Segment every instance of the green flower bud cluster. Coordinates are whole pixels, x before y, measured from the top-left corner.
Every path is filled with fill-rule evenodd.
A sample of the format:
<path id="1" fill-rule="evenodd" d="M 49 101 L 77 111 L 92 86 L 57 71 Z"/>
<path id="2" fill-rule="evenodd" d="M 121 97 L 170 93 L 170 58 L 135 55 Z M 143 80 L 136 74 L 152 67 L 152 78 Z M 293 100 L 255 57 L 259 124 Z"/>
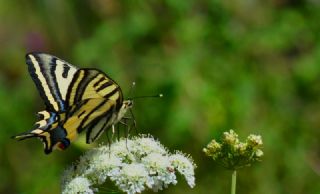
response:
<path id="1" fill-rule="evenodd" d="M 252 134 L 248 136 L 245 142 L 240 142 L 237 134 L 232 130 L 228 132 L 224 132 L 220 142 L 213 139 L 203 150 L 206 155 L 213 158 L 214 161 L 216 161 L 224 167 L 231 170 L 235 170 L 243 167 L 250 166 L 253 162 L 260 161 L 263 154 L 262 148 L 263 144 L 262 139 L 260 135 L 254 135 Z"/>

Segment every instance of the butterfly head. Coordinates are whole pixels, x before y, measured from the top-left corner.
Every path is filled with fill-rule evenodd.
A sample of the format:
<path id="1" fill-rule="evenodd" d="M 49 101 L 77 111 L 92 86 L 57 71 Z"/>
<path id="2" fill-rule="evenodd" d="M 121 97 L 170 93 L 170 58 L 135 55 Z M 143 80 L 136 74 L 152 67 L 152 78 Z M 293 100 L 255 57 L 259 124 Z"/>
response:
<path id="1" fill-rule="evenodd" d="M 124 100 L 121 108 L 128 110 L 128 109 L 132 108 L 133 104 L 133 100 L 131 99 L 127 99 L 129 100 Z"/>
<path id="2" fill-rule="evenodd" d="M 130 99 L 126 100 L 124 100 L 120 109 L 117 116 L 117 120 L 120 121 L 129 109 L 131 109 L 133 105 L 133 101 Z"/>

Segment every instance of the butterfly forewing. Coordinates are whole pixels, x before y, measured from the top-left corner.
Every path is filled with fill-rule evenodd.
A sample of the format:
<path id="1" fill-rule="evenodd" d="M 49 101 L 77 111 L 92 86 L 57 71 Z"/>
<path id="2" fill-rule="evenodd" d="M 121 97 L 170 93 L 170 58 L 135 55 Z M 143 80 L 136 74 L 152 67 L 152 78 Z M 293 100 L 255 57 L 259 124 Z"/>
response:
<path id="1" fill-rule="evenodd" d="M 67 94 L 69 86 L 74 76 L 78 69 L 66 62 L 54 56 L 42 53 L 31 53 L 26 55 L 26 64 L 27 62 L 29 72 L 40 94 L 46 105 L 47 109 L 53 111 L 58 112 L 62 112 L 66 110 L 66 105 L 65 101 Z"/>

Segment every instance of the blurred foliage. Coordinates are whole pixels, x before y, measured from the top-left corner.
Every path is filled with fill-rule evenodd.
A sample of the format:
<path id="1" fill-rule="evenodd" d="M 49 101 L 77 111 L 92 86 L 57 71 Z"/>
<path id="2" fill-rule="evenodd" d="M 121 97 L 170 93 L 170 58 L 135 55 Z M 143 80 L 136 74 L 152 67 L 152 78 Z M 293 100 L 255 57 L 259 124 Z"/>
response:
<path id="1" fill-rule="evenodd" d="M 30 129 L 36 119 L 34 114 L 44 108 L 37 91 L 28 74 L 24 59 L 25 53 L 32 51 L 41 51 L 53 54 L 81 67 L 96 67 L 102 69 L 119 83 L 127 96 L 132 81 L 137 82 L 134 95 L 163 93 L 165 97 L 161 99 L 140 99 L 135 101 L 134 113 L 141 133 L 151 133 L 172 150 L 179 149 L 192 155 L 198 167 L 196 173 L 196 186 L 192 191 L 181 180 L 177 185 L 159 193 L 225 193 L 229 191 L 229 172 L 224 171 L 201 152 L 202 148 L 213 138 L 219 137 L 222 132 L 233 128 L 241 136 L 251 133 L 261 134 L 264 140 L 264 157 L 262 162 L 249 169 L 239 170 L 238 193 L 256 194 L 260 193 L 287 194 L 313 194 L 320 193 L 319 177 L 320 173 L 320 37 L 320 2 L 316 0 L 228 1 L 209 0 L 187 1 L 170 0 L 156 1 L 81 0 L 77 1 L 49 0 L 0 1 L 0 98 L 1 102 L 0 111 L 0 193 L 19 193 L 23 194 L 36 193 L 60 193 L 59 183 L 62 171 L 84 152 L 80 140 L 63 152 L 56 151 L 48 156 L 43 153 L 42 146 L 38 140 L 19 142 L 13 141 L 10 136 Z"/>

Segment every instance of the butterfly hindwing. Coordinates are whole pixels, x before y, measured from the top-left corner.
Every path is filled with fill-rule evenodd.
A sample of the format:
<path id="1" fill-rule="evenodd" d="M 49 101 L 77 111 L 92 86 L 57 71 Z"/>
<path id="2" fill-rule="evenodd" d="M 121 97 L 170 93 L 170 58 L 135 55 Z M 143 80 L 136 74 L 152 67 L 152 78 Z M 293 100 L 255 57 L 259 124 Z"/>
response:
<path id="1" fill-rule="evenodd" d="M 44 150 L 46 154 L 50 153 L 52 151 L 53 147 L 56 147 L 62 149 L 66 147 L 70 144 L 70 142 L 66 137 L 66 131 L 57 124 L 58 117 L 56 113 L 52 112 L 44 111 L 42 111 L 38 113 L 39 117 L 41 117 L 39 121 L 35 123 L 34 129 L 31 130 L 27 132 L 14 136 L 15 139 L 22 140 L 29 138 L 35 137 L 40 139 L 43 143 L 44 147 Z"/>
<path id="2" fill-rule="evenodd" d="M 114 121 L 115 117 L 114 119 L 115 115 L 113 113 L 115 109 L 115 101 L 109 100 L 107 103 L 110 108 L 102 115 L 94 119 L 93 120 L 88 126 L 86 129 L 86 143 L 90 143 L 89 144 L 95 141 L 102 133 L 106 128 L 107 126 L 111 126 Z"/>
<path id="3" fill-rule="evenodd" d="M 98 99 L 90 99 L 88 100 L 80 106 L 78 110 L 77 110 L 67 119 L 63 125 L 63 128 L 66 129 L 67 134 L 67 138 L 71 141 L 73 141 L 78 135 L 80 133 L 84 130 L 96 120 L 106 116 L 109 114 L 113 114 L 112 109 L 112 105 L 113 103 L 109 100 L 101 98 L 96 98 Z"/>

